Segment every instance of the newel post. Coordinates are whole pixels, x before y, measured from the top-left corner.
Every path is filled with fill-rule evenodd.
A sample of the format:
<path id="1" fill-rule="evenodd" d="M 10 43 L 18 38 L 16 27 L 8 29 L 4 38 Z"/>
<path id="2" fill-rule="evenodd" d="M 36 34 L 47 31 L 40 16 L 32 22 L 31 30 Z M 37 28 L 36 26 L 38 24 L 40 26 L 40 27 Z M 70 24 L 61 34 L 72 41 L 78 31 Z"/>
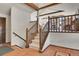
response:
<path id="1" fill-rule="evenodd" d="M 26 48 L 29 48 L 29 44 L 28 33 L 28 28 L 26 28 Z"/>
<path id="2" fill-rule="evenodd" d="M 39 32 L 39 52 L 41 52 L 42 48 L 42 36 L 41 38 L 42 34 L 42 29 L 40 27 Z"/>
<path id="3" fill-rule="evenodd" d="M 48 15 L 48 33 L 50 30 L 50 17 Z"/>

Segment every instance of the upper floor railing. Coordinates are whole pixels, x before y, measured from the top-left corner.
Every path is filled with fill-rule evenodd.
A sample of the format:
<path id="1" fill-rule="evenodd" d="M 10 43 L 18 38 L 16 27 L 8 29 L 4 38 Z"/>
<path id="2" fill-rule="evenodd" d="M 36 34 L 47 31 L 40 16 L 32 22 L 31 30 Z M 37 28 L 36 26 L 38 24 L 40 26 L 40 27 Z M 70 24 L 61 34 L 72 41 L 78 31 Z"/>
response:
<path id="1" fill-rule="evenodd" d="M 29 45 L 32 41 L 34 38 L 34 37 L 38 31 L 37 25 L 38 27 L 37 22 L 36 20 L 36 22 L 33 26 L 32 24 L 32 27 L 28 28 L 30 29 L 26 28 L 26 47 L 29 47 Z"/>
<path id="2" fill-rule="evenodd" d="M 43 28 L 40 28 L 39 35 L 40 37 L 39 42 L 40 46 L 39 44 L 40 48 L 40 52 L 41 51 L 43 47 L 46 40 L 47 36 L 49 32 L 49 21 L 48 21 Z"/>
<path id="3" fill-rule="evenodd" d="M 68 33 L 78 33 L 79 31 L 79 14 L 74 14 L 76 15 L 69 15 L 65 16 L 53 17 L 49 17 L 50 21 L 49 19 L 50 23 L 49 21 L 50 24 L 49 29 L 51 32 L 55 32 L 59 33 L 57 32 Z"/>

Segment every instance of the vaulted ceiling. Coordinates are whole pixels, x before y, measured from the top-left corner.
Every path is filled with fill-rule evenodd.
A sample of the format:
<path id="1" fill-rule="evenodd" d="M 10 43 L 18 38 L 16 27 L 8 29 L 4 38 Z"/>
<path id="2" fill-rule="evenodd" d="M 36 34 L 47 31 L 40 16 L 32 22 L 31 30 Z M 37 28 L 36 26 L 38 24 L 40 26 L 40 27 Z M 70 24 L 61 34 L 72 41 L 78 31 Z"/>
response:
<path id="1" fill-rule="evenodd" d="M 36 10 L 42 9 L 52 6 L 59 4 L 61 3 L 24 3 L 27 5 Z"/>

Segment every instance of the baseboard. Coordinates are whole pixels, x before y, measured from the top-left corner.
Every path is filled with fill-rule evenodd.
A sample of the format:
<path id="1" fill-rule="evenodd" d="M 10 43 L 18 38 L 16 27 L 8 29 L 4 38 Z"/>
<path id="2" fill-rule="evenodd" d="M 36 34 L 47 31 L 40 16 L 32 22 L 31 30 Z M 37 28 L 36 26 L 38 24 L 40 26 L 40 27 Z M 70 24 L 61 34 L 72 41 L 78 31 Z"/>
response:
<path id="1" fill-rule="evenodd" d="M 16 46 L 22 49 L 23 49 L 23 48 L 17 45 L 14 45 L 10 47 Z"/>
<path id="2" fill-rule="evenodd" d="M 43 51 L 40 52 L 43 52 L 50 46 L 52 45 L 48 45 Z"/>
<path id="3" fill-rule="evenodd" d="M 49 45 L 42 51 L 40 52 L 44 52 L 49 46 L 53 46 L 62 48 L 67 49 L 78 51 L 79 51 L 78 49 L 76 49 L 65 47 L 54 45 L 51 44 Z"/>
<path id="4" fill-rule="evenodd" d="M 59 46 L 50 44 L 50 46 L 53 46 L 63 48 L 72 50 L 79 51 L 78 49 L 68 48 L 69 47 Z"/>

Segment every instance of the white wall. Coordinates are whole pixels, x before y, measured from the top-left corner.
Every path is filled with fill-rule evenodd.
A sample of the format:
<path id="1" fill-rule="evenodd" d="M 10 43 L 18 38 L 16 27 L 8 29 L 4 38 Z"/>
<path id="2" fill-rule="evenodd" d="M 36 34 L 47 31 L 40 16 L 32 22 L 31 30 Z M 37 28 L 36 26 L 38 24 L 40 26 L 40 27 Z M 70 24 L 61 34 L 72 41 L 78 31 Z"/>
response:
<path id="1" fill-rule="evenodd" d="M 48 38 L 47 36 L 47 41 L 46 41 L 44 46 L 43 49 L 43 50 L 49 45 L 53 45 L 65 47 L 75 49 L 79 49 L 79 33 L 49 33 Z"/>
<path id="2" fill-rule="evenodd" d="M 5 17 L 6 19 L 6 42 L 10 42 L 11 40 L 11 8 L 14 7 L 19 8 L 23 11 L 27 11 L 29 14 L 35 11 L 36 10 L 34 10 L 28 6 L 22 3 L 0 3 L 0 17 Z M 27 18 L 27 17 L 25 18 L 29 20 L 31 20 Z M 18 14 L 17 11 L 16 14 Z M 28 17 L 30 17 L 29 15 Z"/>
<path id="3" fill-rule="evenodd" d="M 31 14 L 31 21 L 37 21 L 37 11 L 36 11 L 32 13 Z"/>
<path id="4" fill-rule="evenodd" d="M 59 13 L 54 14 L 51 15 L 56 15 L 57 17 L 57 14 L 60 15 L 66 15 L 70 14 L 68 15 L 75 14 L 77 10 L 78 8 L 79 10 L 79 3 L 64 3 L 60 4 L 53 6 L 43 9 L 40 10 L 39 13 L 42 14 L 50 12 L 54 12 L 60 10 L 64 10 L 64 12 L 63 13 Z"/>
<path id="5" fill-rule="evenodd" d="M 19 38 L 13 35 L 13 32 L 17 33 L 19 35 L 26 40 L 26 28 L 29 28 L 30 27 L 30 23 L 29 23 L 31 19 L 30 20 L 31 12 L 25 11 L 20 8 L 12 7 L 11 10 L 11 37 L 12 41 L 11 39 L 11 45 L 17 45 L 21 47 L 25 47 L 25 45 L 24 41 L 23 41 Z"/>

